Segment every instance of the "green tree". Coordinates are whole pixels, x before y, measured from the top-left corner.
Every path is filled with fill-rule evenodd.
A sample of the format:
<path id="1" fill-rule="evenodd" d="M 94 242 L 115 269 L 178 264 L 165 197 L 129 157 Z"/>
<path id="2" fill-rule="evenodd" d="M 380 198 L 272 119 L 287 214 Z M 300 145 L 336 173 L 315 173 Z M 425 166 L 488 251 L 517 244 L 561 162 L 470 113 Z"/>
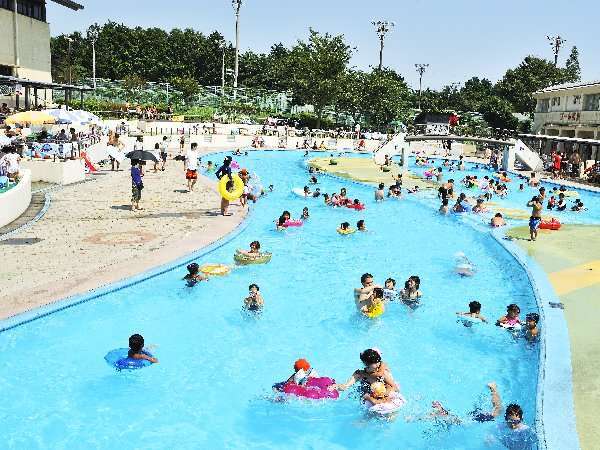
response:
<path id="1" fill-rule="evenodd" d="M 350 59 L 351 51 L 350 47 L 345 43 L 343 35 L 333 36 L 327 33 L 321 34 L 311 29 L 308 42 L 299 41 L 292 49 L 287 59 L 287 65 L 289 72 L 289 87 L 293 91 L 295 102 L 313 105 L 317 116 L 317 127 L 319 127 L 326 107 L 334 104 L 340 94 L 341 81 Z"/>
<path id="2" fill-rule="evenodd" d="M 368 74 L 361 71 L 349 70 L 343 74 L 340 80 L 341 86 L 341 92 L 337 99 L 336 106 L 337 111 L 349 114 L 355 124 L 360 122 L 361 118 L 365 115 L 367 103 L 367 88 Z"/>
<path id="3" fill-rule="evenodd" d="M 181 92 L 184 100 L 187 103 L 193 100 L 197 96 L 200 91 L 200 88 L 197 81 L 190 77 L 174 77 L 170 80 L 173 87 Z"/>
<path id="4" fill-rule="evenodd" d="M 131 75 L 127 75 L 123 80 L 122 86 L 126 93 L 127 99 L 129 101 L 138 101 L 146 82 L 143 78 L 136 74 Z"/>
<path id="5" fill-rule="evenodd" d="M 454 109 L 461 111 L 479 111 L 482 104 L 486 99 L 493 95 L 493 85 L 491 81 L 485 78 L 481 79 L 477 77 L 473 77 L 466 81 L 464 85 L 460 90 L 459 102 Z"/>
<path id="6" fill-rule="evenodd" d="M 530 113 L 534 111 L 535 107 L 535 100 L 532 95 L 535 92 L 549 86 L 567 82 L 569 77 L 565 69 L 555 67 L 553 62 L 543 59 L 531 56 L 527 56 L 524 60 L 517 68 L 507 70 L 502 80 L 498 82 L 494 89 L 496 94 L 511 103 L 514 111 L 522 113 Z"/>
<path id="7" fill-rule="evenodd" d="M 517 128 L 518 124 L 518 120 L 512 115 L 510 102 L 497 96 L 490 96 L 482 104 L 480 108 L 483 115 L 484 120 L 493 128 L 513 130 Z"/>
<path id="8" fill-rule="evenodd" d="M 571 50 L 570 55 L 566 62 L 565 72 L 566 70 L 567 81 L 571 82 L 575 82 L 580 81 L 581 77 L 581 71 L 579 61 L 579 53 L 577 47 L 573 46 Z"/>
<path id="9" fill-rule="evenodd" d="M 369 106 L 368 111 L 369 121 L 379 129 L 383 129 L 391 124 L 392 121 L 399 119 L 405 119 L 405 115 L 408 111 L 410 103 L 410 92 L 403 78 L 393 70 L 385 68 L 381 70 L 375 68 L 369 75 L 367 79 L 367 92 L 366 101 Z"/>

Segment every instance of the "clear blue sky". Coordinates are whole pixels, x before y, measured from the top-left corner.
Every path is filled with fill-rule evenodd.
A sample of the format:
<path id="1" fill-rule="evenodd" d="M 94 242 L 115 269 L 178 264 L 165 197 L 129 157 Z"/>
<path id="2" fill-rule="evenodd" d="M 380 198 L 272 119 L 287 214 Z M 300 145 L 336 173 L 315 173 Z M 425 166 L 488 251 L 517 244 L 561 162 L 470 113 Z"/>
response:
<path id="1" fill-rule="evenodd" d="M 583 80 L 600 80 L 600 0 L 579 0 L 575 2 L 564 0 L 408 0 L 373 0 L 369 1 L 343 0 L 244 0 L 241 19 L 241 50 L 267 51 L 272 43 L 281 42 L 288 45 L 306 37 L 310 26 L 318 31 L 345 35 L 347 42 L 357 48 L 351 64 L 363 70 L 378 63 L 378 39 L 370 23 L 374 18 L 396 21 L 396 27 L 387 37 L 383 63 L 400 72 L 413 87 L 419 85 L 414 63 L 430 63 L 423 85 L 438 88 L 454 82 L 463 82 L 472 76 L 485 77 L 495 81 L 502 77 L 507 68 L 516 66 L 527 54 L 553 58 L 546 34 L 560 34 L 567 41 L 558 61 L 563 65 L 573 44 L 579 48 Z M 217 29 L 230 40 L 234 40 L 234 16 L 230 0 L 77 0 L 86 7 L 77 13 L 49 2 L 48 17 L 53 35 L 85 29 L 93 22 L 103 23 L 111 20 L 131 26 L 154 26 L 166 29 L 190 27 L 207 33 Z"/>

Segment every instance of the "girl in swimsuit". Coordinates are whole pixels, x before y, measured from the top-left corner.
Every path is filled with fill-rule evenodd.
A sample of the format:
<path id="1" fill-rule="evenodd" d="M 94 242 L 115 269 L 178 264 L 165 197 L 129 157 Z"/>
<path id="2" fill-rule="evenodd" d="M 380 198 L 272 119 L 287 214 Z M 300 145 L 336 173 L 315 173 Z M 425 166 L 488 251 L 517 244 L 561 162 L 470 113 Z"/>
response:
<path id="1" fill-rule="evenodd" d="M 522 325 L 519 316 L 520 312 L 520 308 L 515 304 L 511 304 L 507 306 L 507 314 L 498 319 L 496 325 L 501 326 L 507 328 L 511 328 Z"/>
<path id="2" fill-rule="evenodd" d="M 419 289 L 420 285 L 420 278 L 417 276 L 411 276 L 405 283 L 405 287 L 400 292 L 401 299 L 404 303 L 412 308 L 418 306 L 422 294 Z"/>

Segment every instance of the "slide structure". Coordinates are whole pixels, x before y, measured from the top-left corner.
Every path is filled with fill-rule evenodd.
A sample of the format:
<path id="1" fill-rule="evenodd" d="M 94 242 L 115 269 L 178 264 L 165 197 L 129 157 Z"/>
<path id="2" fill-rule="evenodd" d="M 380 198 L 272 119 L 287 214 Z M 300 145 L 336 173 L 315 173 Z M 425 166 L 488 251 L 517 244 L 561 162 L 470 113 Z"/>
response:
<path id="1" fill-rule="evenodd" d="M 374 155 L 374 159 L 375 163 L 380 165 L 384 164 L 385 160 L 385 155 L 391 157 L 399 154 L 403 154 L 403 149 L 408 150 L 408 144 L 404 139 L 406 135 L 405 133 L 397 133 L 387 142 L 375 151 Z"/>
<path id="2" fill-rule="evenodd" d="M 96 172 L 97 170 L 90 160 L 85 152 L 82 152 L 81 154 L 86 166 L 89 170 L 91 172 Z"/>
<path id="3" fill-rule="evenodd" d="M 515 142 L 514 149 L 515 158 L 519 160 L 528 170 L 536 172 L 543 170 L 543 161 L 537 153 L 533 151 L 525 144 L 519 139 Z"/>

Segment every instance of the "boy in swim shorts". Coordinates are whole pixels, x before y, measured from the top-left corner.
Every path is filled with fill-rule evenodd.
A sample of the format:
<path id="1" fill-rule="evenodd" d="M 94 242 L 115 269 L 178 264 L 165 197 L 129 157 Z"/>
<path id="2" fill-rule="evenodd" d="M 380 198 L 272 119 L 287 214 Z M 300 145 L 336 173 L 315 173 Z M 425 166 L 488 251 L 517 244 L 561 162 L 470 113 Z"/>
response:
<path id="1" fill-rule="evenodd" d="M 529 221 L 530 239 L 531 241 L 535 241 L 537 239 L 538 231 L 542 218 L 541 217 L 541 213 L 543 206 L 538 196 L 534 196 L 527 204 L 527 206 L 532 208 L 532 213 Z"/>

